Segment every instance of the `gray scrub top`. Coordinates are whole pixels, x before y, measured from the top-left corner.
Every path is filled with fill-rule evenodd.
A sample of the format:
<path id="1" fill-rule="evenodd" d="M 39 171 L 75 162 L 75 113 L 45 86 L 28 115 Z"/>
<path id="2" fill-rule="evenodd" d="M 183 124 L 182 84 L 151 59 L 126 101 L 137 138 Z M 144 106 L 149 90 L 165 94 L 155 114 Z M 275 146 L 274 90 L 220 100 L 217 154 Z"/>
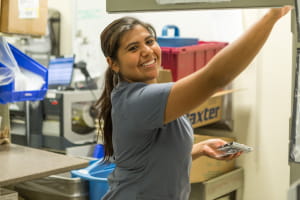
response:
<path id="1" fill-rule="evenodd" d="M 121 82 L 116 89 L 114 89 L 111 96 L 112 102 L 113 142 L 114 154 L 113 159 L 116 165 L 115 170 L 109 175 L 108 180 L 110 187 L 108 192 L 103 198 L 103 200 L 188 200 L 190 191 L 189 175 L 191 163 L 191 151 L 193 143 L 193 130 L 190 123 L 187 118 L 183 116 L 167 124 L 163 124 L 164 114 L 168 96 L 173 83 L 150 84 Z"/>

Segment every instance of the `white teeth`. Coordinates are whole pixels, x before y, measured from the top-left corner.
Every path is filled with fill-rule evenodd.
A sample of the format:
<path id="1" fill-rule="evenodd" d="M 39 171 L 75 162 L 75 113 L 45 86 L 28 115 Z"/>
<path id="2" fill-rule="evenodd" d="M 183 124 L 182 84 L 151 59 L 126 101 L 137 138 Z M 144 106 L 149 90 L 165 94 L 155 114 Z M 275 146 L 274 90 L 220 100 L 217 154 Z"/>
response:
<path id="1" fill-rule="evenodd" d="M 147 62 L 149 63 L 144 63 L 143 66 L 145 66 L 150 65 L 155 63 L 155 58 L 154 60 Z"/>

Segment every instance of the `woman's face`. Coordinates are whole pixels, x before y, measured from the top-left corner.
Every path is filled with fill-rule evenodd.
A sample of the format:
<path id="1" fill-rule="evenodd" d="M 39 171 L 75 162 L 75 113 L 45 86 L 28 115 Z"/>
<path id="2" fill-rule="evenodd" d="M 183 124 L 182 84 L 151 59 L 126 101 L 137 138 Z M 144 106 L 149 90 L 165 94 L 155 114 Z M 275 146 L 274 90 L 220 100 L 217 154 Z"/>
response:
<path id="1" fill-rule="evenodd" d="M 158 44 L 153 36 L 149 32 L 147 29 L 140 25 L 136 25 L 133 29 L 129 31 L 124 34 L 120 41 L 120 47 L 117 54 L 118 61 L 112 64 L 113 71 L 120 72 L 122 76 L 126 81 L 131 82 L 136 82 L 155 83 L 158 76 L 160 65 L 161 67 L 161 50 Z"/>

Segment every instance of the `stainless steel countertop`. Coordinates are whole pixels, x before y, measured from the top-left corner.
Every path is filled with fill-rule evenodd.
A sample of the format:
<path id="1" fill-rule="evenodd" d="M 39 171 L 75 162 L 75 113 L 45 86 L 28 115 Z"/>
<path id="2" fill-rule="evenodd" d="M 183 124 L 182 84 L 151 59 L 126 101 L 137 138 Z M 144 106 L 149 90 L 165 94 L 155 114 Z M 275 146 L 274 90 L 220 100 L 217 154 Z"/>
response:
<path id="1" fill-rule="evenodd" d="M 6 144 L 4 145 L 0 145 L 0 186 L 9 185 L 20 182 L 35 179 L 69 171 L 74 169 L 85 168 L 88 164 L 88 160 L 78 158 L 66 155 L 60 154 L 38 149 L 23 146 L 14 144 Z"/>

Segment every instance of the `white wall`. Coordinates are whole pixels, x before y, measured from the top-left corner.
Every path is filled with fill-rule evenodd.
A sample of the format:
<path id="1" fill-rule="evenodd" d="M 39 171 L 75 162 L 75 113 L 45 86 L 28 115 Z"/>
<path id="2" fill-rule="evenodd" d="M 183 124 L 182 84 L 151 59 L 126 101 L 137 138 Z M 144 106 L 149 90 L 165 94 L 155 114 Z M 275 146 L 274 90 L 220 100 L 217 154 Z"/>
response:
<path id="1" fill-rule="evenodd" d="M 72 48 L 72 38 L 73 30 L 72 25 L 73 21 L 74 9 L 74 0 L 48 0 L 48 7 L 51 8 L 55 9 L 59 11 L 61 15 L 61 36 L 60 41 L 61 39 L 60 47 L 60 51 L 62 55 L 70 55 L 73 53 Z"/>
<path id="2" fill-rule="evenodd" d="M 237 161 L 237 165 L 245 168 L 244 200 L 285 200 L 289 183 L 288 146 L 291 91 L 291 48 L 290 17 L 286 16 L 276 26 L 262 51 L 252 63 L 250 67 L 239 76 L 234 82 L 234 88 L 245 88 L 246 90 L 234 93 L 234 131 L 230 135 L 236 136 L 239 142 L 245 143 L 254 147 L 254 152 L 241 156 Z M 105 1 L 88 0 L 84 1 L 76 0 L 65 1 L 55 0 L 49 0 L 49 6 L 61 9 L 64 19 L 62 25 L 63 38 L 62 43 L 62 52 L 68 53 L 73 52 L 77 53 L 79 58 L 90 60 L 88 64 L 88 69 L 97 75 L 102 73 L 107 66 L 99 48 L 99 33 L 111 20 L 124 15 L 133 15 L 153 24 L 159 33 L 163 25 L 170 23 L 177 24 L 181 29 L 181 36 L 199 37 L 204 40 L 233 41 L 243 30 L 251 25 L 266 10 L 196 11 L 180 11 L 173 12 L 110 14 L 105 13 Z M 75 34 L 81 28 L 81 35 L 73 38 L 70 33 Z M 77 10 L 75 17 L 70 8 Z M 84 36 L 88 40 L 83 42 Z"/>
<path id="3" fill-rule="evenodd" d="M 246 88 L 247 90 L 235 93 L 234 96 L 234 105 L 235 133 L 240 141 L 248 144 L 254 147 L 255 151 L 238 159 L 238 164 L 244 167 L 245 171 L 245 177 L 244 200 L 251 200 L 255 199 L 260 200 L 268 199 L 277 200 L 282 200 L 287 199 L 287 190 L 289 186 L 288 144 L 289 138 L 289 122 L 291 105 L 292 61 L 290 22 L 290 16 L 286 16 L 275 26 L 269 39 L 261 52 L 249 68 L 238 77 L 234 82 L 235 88 Z M 258 17 L 265 11 L 248 10 L 244 12 L 244 24 L 248 27 Z"/>

